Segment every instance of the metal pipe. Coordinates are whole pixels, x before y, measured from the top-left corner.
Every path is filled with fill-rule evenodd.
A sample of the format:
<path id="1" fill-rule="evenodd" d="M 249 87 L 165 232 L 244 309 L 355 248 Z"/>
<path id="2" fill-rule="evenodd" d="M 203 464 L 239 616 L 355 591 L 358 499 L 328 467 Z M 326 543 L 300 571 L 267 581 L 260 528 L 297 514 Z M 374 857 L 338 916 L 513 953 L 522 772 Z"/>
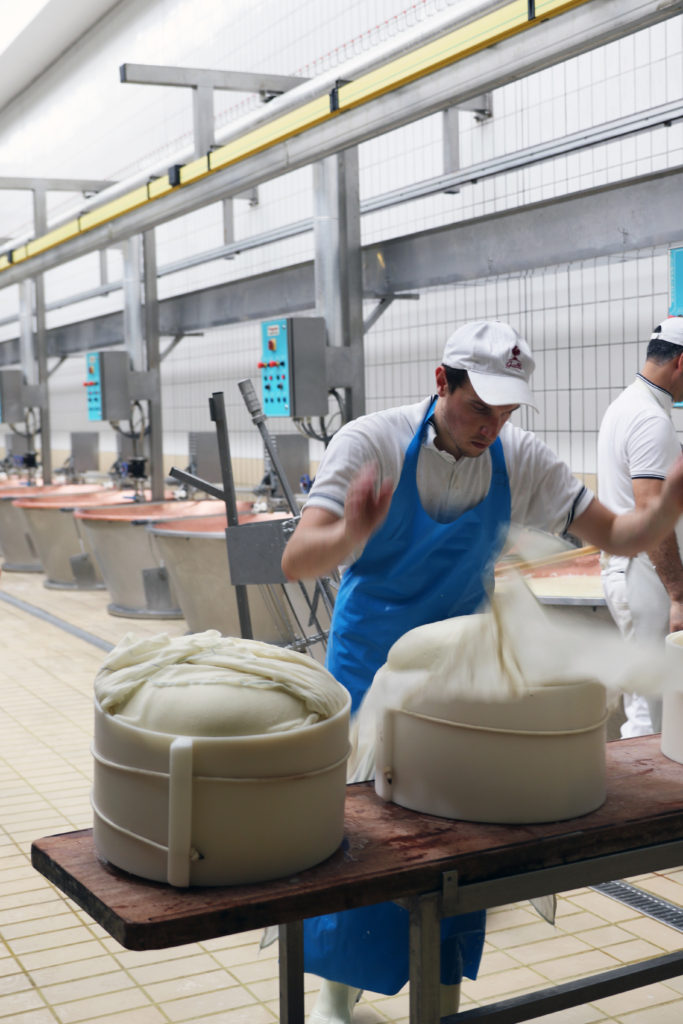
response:
<path id="1" fill-rule="evenodd" d="M 275 445 L 265 425 L 266 416 L 263 412 L 257 394 L 250 378 L 238 380 L 238 386 L 253 422 L 259 431 L 281 485 L 291 512 L 296 516 L 300 515 L 298 503 L 285 474 Z"/>
<path id="2" fill-rule="evenodd" d="M 238 386 L 253 422 L 258 428 L 291 511 L 294 516 L 299 517 L 300 511 L 296 497 L 290 486 L 278 455 L 276 447 L 265 424 L 266 419 L 251 379 L 238 380 Z M 316 604 L 310 598 L 303 582 L 299 580 L 299 587 L 310 610 L 311 614 L 319 633 L 323 632 L 315 612 Z M 329 595 L 320 581 L 316 579 L 316 590 L 331 616 L 332 606 Z"/>
<path id="3" fill-rule="evenodd" d="M 248 114 L 215 132 L 215 146 L 221 146 L 245 133 L 270 122 L 316 98 L 329 93 L 340 79 L 350 81 L 381 66 L 385 63 L 472 21 L 508 4 L 510 0 L 458 0 L 457 10 L 446 11 L 413 30 L 372 49 L 370 53 L 355 57 L 275 98 L 257 110 Z M 194 146 L 189 146 L 159 163 L 118 182 L 89 199 L 74 206 L 50 227 L 54 228 L 69 221 L 73 216 L 97 207 L 145 184 L 153 178 L 166 174 L 169 167 L 186 163 L 195 158 Z M 24 244 L 34 236 L 29 234 L 10 240 L 2 249 L 13 249 Z"/>
<path id="4" fill-rule="evenodd" d="M 0 288 L 106 246 L 268 180 L 389 131 L 461 101 L 657 23 L 683 12 L 683 0 L 660 0 L 656 3 L 642 0 L 601 0 L 601 4 L 588 3 L 559 18 L 536 22 L 531 36 L 516 36 L 479 52 L 473 64 L 471 59 L 433 72 L 425 79 L 387 93 L 369 103 L 345 111 L 342 123 L 336 117 L 207 176 L 190 188 L 174 190 L 150 203 L 91 229 L 2 271 Z"/>
<path id="5" fill-rule="evenodd" d="M 239 524 L 227 426 L 223 392 L 212 393 L 209 403 L 211 418 L 216 425 L 217 436 L 227 520 L 226 539 L 228 529 Z M 253 633 L 246 586 L 242 584 L 234 585 L 241 634 L 244 639 L 253 639 Z"/>

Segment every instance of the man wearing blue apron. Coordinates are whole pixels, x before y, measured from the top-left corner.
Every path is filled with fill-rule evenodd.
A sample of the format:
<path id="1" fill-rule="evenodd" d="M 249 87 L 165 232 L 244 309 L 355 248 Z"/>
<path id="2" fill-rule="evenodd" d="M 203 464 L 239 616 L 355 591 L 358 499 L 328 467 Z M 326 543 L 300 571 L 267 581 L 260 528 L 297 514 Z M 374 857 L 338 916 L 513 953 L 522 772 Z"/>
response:
<path id="1" fill-rule="evenodd" d="M 298 526 L 284 553 L 283 571 L 291 579 L 314 577 L 346 562 L 330 632 L 326 667 L 352 694 L 352 711 L 356 710 L 393 643 L 410 628 L 479 610 L 493 585 L 493 567 L 505 541 L 510 521 L 559 534 L 568 530 L 605 549 L 636 550 L 657 530 L 669 529 L 680 513 L 683 468 L 678 467 L 657 509 L 616 517 L 604 508 L 545 444 L 507 421 L 519 405 L 534 405 L 528 383 L 534 364 L 527 342 L 510 326 L 496 321 L 480 321 L 460 327 L 447 341 L 441 365 L 436 368 L 436 396 L 423 402 L 361 417 L 341 429 L 328 447 Z M 392 995 L 408 981 L 408 912 L 391 902 L 307 920 L 304 925 L 305 970 L 325 978 L 310 1024 L 348 1024 L 358 992 L 364 989 Z M 441 974 L 443 1013 L 456 1010 L 452 995 L 464 974 L 475 979 L 483 946 L 486 916 L 482 912 L 445 919 L 442 923 Z"/>

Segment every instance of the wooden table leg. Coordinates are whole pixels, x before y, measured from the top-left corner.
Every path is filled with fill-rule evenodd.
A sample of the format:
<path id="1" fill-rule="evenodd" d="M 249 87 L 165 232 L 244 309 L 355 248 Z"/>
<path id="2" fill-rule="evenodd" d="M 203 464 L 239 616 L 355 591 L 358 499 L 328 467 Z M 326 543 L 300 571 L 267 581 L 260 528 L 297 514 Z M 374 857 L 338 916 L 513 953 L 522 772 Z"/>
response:
<path id="1" fill-rule="evenodd" d="M 287 925 L 279 925 L 279 973 L 280 995 L 280 1024 L 304 1024 L 303 942 L 303 922 L 294 922 Z"/>
<path id="2" fill-rule="evenodd" d="M 410 1015 L 410 1024 L 438 1024 L 440 1017 L 440 930 L 441 892 L 432 892 L 406 901 L 410 914 L 410 993 L 409 997 Z"/>

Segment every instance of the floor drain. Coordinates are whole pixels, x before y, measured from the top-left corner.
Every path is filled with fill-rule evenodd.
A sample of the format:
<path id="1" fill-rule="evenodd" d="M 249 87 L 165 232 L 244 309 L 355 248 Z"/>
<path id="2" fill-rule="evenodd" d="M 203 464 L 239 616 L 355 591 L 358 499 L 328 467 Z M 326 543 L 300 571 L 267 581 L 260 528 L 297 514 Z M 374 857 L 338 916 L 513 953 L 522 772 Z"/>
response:
<path id="1" fill-rule="evenodd" d="M 660 898 L 647 893 L 640 889 L 622 881 L 613 881 L 591 886 L 594 890 L 599 892 L 677 930 L 683 933 L 683 909 Z"/>

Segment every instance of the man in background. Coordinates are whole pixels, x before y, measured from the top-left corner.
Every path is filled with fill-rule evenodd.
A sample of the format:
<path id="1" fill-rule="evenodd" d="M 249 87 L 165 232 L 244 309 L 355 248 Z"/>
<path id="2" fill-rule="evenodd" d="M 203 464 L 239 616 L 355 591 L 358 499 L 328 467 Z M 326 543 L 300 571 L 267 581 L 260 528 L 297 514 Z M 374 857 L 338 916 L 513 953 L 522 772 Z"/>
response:
<path id="1" fill-rule="evenodd" d="M 683 400 L 683 316 L 673 316 L 662 321 L 654 330 L 648 345 L 645 363 L 636 378 L 608 408 L 600 426 L 598 446 L 598 498 L 615 513 L 648 507 L 660 493 L 668 471 L 682 451 L 672 419 L 673 403 Z M 632 557 L 602 554 L 602 583 L 606 602 L 613 618 L 624 637 L 635 640 L 664 639 L 667 633 L 683 629 L 683 568 L 680 551 L 683 532 L 680 525 L 655 546 Z M 620 729 L 623 738 L 661 731 L 661 699 L 651 700 L 636 694 L 624 694 L 626 720 Z"/>

